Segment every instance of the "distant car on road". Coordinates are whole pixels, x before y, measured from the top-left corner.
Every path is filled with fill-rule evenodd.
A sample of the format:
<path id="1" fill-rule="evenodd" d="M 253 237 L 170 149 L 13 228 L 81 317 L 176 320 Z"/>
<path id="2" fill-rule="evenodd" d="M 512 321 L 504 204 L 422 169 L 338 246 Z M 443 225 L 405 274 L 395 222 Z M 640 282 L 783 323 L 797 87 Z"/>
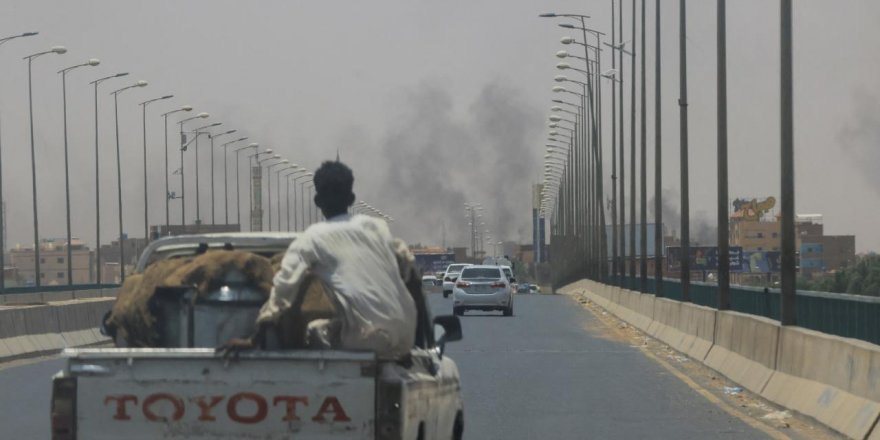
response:
<path id="1" fill-rule="evenodd" d="M 508 280 L 512 292 L 516 294 L 516 287 L 517 283 L 516 279 L 513 274 L 511 267 L 503 265 L 498 266 L 501 268 Z"/>
<path id="2" fill-rule="evenodd" d="M 540 286 L 539 286 L 535 284 L 530 284 L 529 286 L 531 294 L 532 293 L 540 293 L 541 291 Z"/>
<path id="3" fill-rule="evenodd" d="M 455 283 L 457 279 L 463 268 L 470 266 L 470 264 L 450 264 L 447 268 L 445 273 L 443 277 L 443 297 L 445 298 L 452 294 Z"/>
<path id="4" fill-rule="evenodd" d="M 475 265 L 463 269 L 453 289 L 453 315 L 463 315 L 466 310 L 502 311 L 505 316 L 512 316 L 514 291 L 508 278 L 499 266 Z"/>
<path id="5" fill-rule="evenodd" d="M 517 293 L 531 293 L 531 285 L 527 283 L 521 283 L 517 285 Z"/>

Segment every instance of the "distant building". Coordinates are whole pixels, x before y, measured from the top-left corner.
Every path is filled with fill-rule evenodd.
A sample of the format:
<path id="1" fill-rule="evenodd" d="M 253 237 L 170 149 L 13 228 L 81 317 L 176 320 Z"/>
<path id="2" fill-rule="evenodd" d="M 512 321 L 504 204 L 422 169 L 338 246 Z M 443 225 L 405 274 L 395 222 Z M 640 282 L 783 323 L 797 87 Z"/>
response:
<path id="1" fill-rule="evenodd" d="M 543 191 L 543 184 L 535 184 L 532 188 L 532 229 L 533 257 L 534 261 L 538 263 L 546 261 L 546 256 L 544 251 L 546 246 L 545 219 L 541 214 L 541 199 Z"/>
<path id="2" fill-rule="evenodd" d="M 736 221 L 731 218 L 729 234 L 729 242 L 731 246 L 741 246 L 744 251 L 779 251 L 781 244 L 781 224 L 777 221 Z"/>
<path id="3" fill-rule="evenodd" d="M 64 285 L 69 284 L 68 274 L 67 243 L 66 239 L 43 239 L 40 243 L 40 285 Z M 35 260 L 35 253 L 33 247 L 22 247 L 18 246 L 9 250 L 9 267 L 14 269 L 5 273 L 15 272 L 22 285 L 36 285 Z M 90 250 L 78 238 L 71 241 L 72 284 L 88 284 L 92 281 L 93 264 Z M 14 284 L 9 281 L 7 285 Z"/>

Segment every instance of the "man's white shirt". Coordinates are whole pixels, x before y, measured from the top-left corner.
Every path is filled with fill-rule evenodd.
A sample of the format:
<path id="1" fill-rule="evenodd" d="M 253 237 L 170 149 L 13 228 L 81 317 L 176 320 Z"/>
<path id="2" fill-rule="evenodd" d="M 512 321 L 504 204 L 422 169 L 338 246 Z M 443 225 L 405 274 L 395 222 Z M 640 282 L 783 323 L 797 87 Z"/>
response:
<path id="1" fill-rule="evenodd" d="M 261 309 L 257 322 L 277 321 L 281 314 L 293 304 L 307 274 L 311 273 L 321 279 L 330 290 L 342 312 L 343 324 L 341 335 L 342 348 L 375 351 L 380 358 L 396 358 L 407 354 L 414 345 L 416 322 L 416 310 L 414 302 L 401 277 L 403 270 L 399 265 L 401 246 L 392 237 L 386 222 L 370 216 L 344 214 L 313 225 L 295 239 L 288 249 L 274 278 L 274 285 L 269 299 Z"/>

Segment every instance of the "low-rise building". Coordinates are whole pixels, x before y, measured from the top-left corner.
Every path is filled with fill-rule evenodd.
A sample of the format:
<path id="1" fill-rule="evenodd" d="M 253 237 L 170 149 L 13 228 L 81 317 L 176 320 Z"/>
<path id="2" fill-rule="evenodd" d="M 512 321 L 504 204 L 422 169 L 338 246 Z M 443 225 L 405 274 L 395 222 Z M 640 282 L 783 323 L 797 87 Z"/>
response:
<path id="1" fill-rule="evenodd" d="M 93 265 L 91 251 L 78 239 L 72 239 L 71 246 L 72 277 L 68 279 L 68 260 L 66 239 L 43 239 L 40 243 L 40 285 L 67 285 L 72 279 L 72 284 L 87 284 L 92 282 Z M 36 268 L 34 247 L 17 246 L 9 251 L 9 266 L 15 268 L 17 275 L 22 285 L 36 285 Z"/>

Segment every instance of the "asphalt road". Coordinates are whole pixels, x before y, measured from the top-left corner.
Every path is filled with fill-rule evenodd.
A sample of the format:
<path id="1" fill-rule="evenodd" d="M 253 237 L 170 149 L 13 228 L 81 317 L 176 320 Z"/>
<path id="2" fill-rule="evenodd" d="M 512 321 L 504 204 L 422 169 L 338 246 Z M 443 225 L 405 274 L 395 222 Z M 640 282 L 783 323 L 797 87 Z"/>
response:
<path id="1" fill-rule="evenodd" d="M 514 317 L 503 317 L 500 313 L 468 312 L 462 319 L 464 340 L 448 345 L 447 352 L 458 364 L 462 378 L 465 404 L 465 437 L 471 439 L 687 439 L 723 438 L 728 439 L 746 439 L 767 438 L 764 434 L 718 408 L 659 365 L 628 344 L 609 340 L 586 330 L 591 324 L 600 325 L 592 315 L 569 297 L 560 295 L 520 295 L 516 297 Z M 433 294 L 430 301 L 434 314 L 451 314 L 451 300 Z"/>
<path id="2" fill-rule="evenodd" d="M 447 353 L 455 359 L 461 371 L 466 405 L 466 438 L 482 440 L 503 439 L 696 439 L 715 438 L 750 439 L 767 437 L 715 406 L 657 364 L 627 344 L 609 340 L 587 331 L 594 317 L 566 296 L 519 295 L 515 303 L 515 316 L 506 318 L 497 313 L 468 312 L 463 318 L 464 340 L 449 345 Z M 59 359 L 50 359 L 18 366 L 0 365 L 0 437 L 14 439 L 44 439 L 49 437 L 49 413 L 50 376 L 62 367 Z M 451 300 L 433 294 L 429 301 L 435 314 L 451 314 Z"/>

